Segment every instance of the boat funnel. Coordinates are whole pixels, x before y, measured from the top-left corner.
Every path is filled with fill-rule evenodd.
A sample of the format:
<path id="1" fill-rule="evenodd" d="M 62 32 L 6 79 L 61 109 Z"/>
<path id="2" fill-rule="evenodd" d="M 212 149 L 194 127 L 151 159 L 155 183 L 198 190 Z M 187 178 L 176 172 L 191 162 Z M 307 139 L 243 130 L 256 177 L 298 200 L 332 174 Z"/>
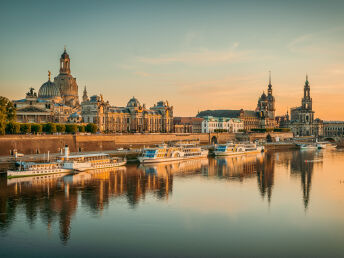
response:
<path id="1" fill-rule="evenodd" d="M 70 152 L 69 149 L 68 145 L 65 145 L 65 149 L 64 153 L 65 151 L 65 156 L 66 160 L 68 160 Z"/>

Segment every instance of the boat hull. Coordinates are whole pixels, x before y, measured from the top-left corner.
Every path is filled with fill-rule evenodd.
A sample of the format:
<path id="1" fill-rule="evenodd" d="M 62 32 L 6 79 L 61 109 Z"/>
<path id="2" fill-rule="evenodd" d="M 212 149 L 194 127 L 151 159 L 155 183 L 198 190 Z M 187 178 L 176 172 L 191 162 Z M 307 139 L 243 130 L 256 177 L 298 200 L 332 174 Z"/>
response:
<path id="1" fill-rule="evenodd" d="M 15 177 L 34 176 L 40 176 L 52 174 L 65 173 L 70 173 L 73 171 L 70 169 L 58 168 L 58 169 L 40 170 L 32 170 L 20 171 L 16 171 L 8 170 L 7 173 L 7 177 Z"/>
<path id="2" fill-rule="evenodd" d="M 157 159 L 149 158 L 140 157 L 138 158 L 140 162 L 140 163 L 145 164 L 154 163 L 169 162 L 174 161 L 178 161 L 192 159 L 206 158 L 208 155 L 209 154 L 205 154 L 203 155 L 188 157 L 178 157 L 172 158 L 174 157 L 168 158 L 161 158 Z"/>

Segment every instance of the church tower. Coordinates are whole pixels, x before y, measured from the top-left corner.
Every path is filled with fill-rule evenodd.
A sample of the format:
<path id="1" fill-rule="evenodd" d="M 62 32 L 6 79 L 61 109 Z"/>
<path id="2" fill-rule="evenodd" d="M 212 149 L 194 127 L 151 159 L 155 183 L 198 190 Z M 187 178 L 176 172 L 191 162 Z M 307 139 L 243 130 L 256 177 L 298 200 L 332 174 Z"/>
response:
<path id="1" fill-rule="evenodd" d="M 60 63 L 60 74 L 70 74 L 70 59 L 68 53 L 66 52 L 66 48 L 64 48 L 64 51 L 62 55 L 61 54 Z"/>
<path id="2" fill-rule="evenodd" d="M 54 82 L 57 87 L 59 88 L 64 104 L 73 108 L 79 106 L 78 86 L 76 82 L 76 78 L 75 78 L 71 75 L 70 64 L 70 58 L 66 50 L 66 48 L 64 48 L 64 52 L 62 54 L 60 58 L 60 71 L 59 75 L 54 78 Z"/>
<path id="3" fill-rule="evenodd" d="M 312 98 L 310 96 L 310 85 L 308 79 L 308 75 L 306 75 L 306 79 L 304 87 L 304 95 L 302 99 L 302 108 L 305 110 L 312 110 Z"/>
<path id="4" fill-rule="evenodd" d="M 84 87 L 83 96 L 83 102 L 85 102 L 89 100 L 88 98 L 86 86 Z"/>
<path id="5" fill-rule="evenodd" d="M 275 99 L 273 95 L 272 94 L 271 74 L 271 71 L 269 71 L 269 76 L 268 93 L 267 97 L 268 103 L 268 118 L 271 119 L 275 119 Z"/>

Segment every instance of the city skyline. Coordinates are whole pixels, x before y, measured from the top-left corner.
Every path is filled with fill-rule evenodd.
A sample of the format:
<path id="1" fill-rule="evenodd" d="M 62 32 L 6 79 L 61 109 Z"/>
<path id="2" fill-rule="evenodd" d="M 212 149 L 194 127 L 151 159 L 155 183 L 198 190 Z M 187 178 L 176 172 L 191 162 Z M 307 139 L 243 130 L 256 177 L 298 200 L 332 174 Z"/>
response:
<path id="1" fill-rule="evenodd" d="M 71 57 L 71 72 L 77 79 L 80 97 L 85 84 L 91 96 L 102 93 L 113 106 L 124 106 L 133 95 L 148 106 L 160 100 L 168 100 L 175 108 L 175 116 L 195 116 L 198 110 L 213 109 L 255 109 L 257 99 L 268 84 L 268 71 L 272 70 L 272 83 L 275 97 L 277 115 L 285 114 L 288 108 L 299 106 L 306 74 L 309 78 L 315 116 L 325 120 L 344 120 L 344 111 L 332 107 L 343 103 L 344 91 L 342 81 L 344 73 L 343 51 L 344 37 L 341 15 L 344 5 L 337 0 L 335 6 L 315 0 L 311 6 L 305 1 L 288 3 L 264 1 L 259 5 L 252 1 L 244 1 L 240 3 L 216 1 L 212 4 L 205 1 L 191 1 L 172 4 L 165 2 L 151 1 L 146 4 L 102 1 L 100 5 L 90 2 L 87 6 L 79 2 L 67 4 L 62 1 L 57 4 L 37 1 L 33 4 L 18 1 L 4 4 L 0 20 L 5 26 L 0 26 L 1 38 L 0 86 L 1 94 L 11 99 L 22 98 L 30 86 L 37 90 L 47 79 L 47 70 L 52 71 L 52 78 L 58 74 L 59 63 L 58 59 L 65 44 Z M 42 24 L 42 18 L 47 13 L 51 13 L 46 20 Z"/>

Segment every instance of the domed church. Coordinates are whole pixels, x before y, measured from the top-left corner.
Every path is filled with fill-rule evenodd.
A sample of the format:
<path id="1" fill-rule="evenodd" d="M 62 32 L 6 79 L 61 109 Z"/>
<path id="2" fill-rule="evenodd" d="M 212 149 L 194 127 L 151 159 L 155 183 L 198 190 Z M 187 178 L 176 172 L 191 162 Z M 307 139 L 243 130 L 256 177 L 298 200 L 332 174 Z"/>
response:
<path id="1" fill-rule="evenodd" d="M 64 51 L 61 56 L 60 61 L 60 71 L 59 75 L 54 78 L 54 83 L 59 90 L 62 98 L 65 105 L 72 107 L 74 107 L 79 106 L 78 87 L 76 80 L 71 74 L 70 65 L 70 59 L 65 47 Z"/>
<path id="2" fill-rule="evenodd" d="M 62 100 L 60 90 L 55 84 L 54 82 L 51 82 L 51 73 L 52 72 L 48 71 L 48 81 L 43 84 L 40 88 L 38 94 L 38 98 L 46 100 L 50 100 L 54 102 L 55 103 L 60 103 Z"/>

